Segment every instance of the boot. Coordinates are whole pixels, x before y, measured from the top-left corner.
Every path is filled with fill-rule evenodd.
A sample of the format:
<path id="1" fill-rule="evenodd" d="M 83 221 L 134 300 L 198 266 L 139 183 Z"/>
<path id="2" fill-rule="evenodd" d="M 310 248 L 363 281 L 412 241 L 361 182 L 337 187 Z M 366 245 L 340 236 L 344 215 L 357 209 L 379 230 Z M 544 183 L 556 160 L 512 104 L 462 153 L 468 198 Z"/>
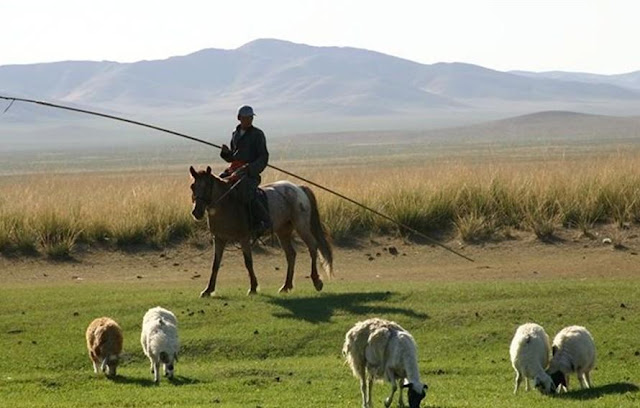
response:
<path id="1" fill-rule="evenodd" d="M 265 207 L 257 197 L 256 199 L 252 200 L 252 205 L 251 205 L 253 220 L 253 234 L 255 240 L 272 228 L 272 225 L 269 214 Z"/>

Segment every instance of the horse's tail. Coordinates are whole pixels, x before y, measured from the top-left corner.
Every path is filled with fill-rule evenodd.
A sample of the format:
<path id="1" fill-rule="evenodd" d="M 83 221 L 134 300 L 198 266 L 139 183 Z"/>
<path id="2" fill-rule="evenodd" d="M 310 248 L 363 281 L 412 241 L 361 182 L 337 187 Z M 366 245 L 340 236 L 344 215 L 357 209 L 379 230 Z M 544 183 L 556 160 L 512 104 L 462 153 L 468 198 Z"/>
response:
<path id="1" fill-rule="evenodd" d="M 320 219 L 316 197 L 312 190 L 306 186 L 300 186 L 307 196 L 311 205 L 311 214 L 310 223 L 311 231 L 317 243 L 323 268 L 329 277 L 334 277 L 333 268 L 333 252 L 329 236 L 325 228 Z"/>

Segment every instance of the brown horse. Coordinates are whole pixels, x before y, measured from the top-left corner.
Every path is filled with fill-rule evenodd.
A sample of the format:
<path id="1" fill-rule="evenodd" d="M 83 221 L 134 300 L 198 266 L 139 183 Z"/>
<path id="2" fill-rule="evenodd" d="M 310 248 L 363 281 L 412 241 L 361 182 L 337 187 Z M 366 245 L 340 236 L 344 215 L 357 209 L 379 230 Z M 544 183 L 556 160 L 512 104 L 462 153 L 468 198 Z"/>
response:
<path id="1" fill-rule="evenodd" d="M 287 261 L 287 275 L 280 292 L 287 292 L 293 289 L 293 280 L 296 252 L 292 244 L 292 236 L 294 229 L 308 248 L 311 258 L 311 278 L 315 287 L 319 292 L 323 287 L 323 283 L 318 274 L 316 263 L 319 250 L 322 266 L 329 277 L 333 275 L 332 267 L 333 257 L 332 250 L 327 233 L 320 220 L 315 195 L 308 187 L 297 185 L 287 181 L 280 181 L 262 186 L 266 194 L 274 232 L 277 236 L 285 253 Z M 206 297 L 215 291 L 216 280 L 224 249 L 228 242 L 239 242 L 243 253 L 245 266 L 249 274 L 250 284 L 249 294 L 256 293 L 258 284 L 253 267 L 251 248 L 251 232 L 248 217 L 234 190 L 229 192 L 232 184 L 212 174 L 210 166 L 204 171 L 197 171 L 191 166 L 190 173 L 193 179 L 191 185 L 193 206 L 192 215 L 197 220 L 202 220 L 207 212 L 209 229 L 214 239 L 214 256 L 211 275 L 208 285 L 201 293 L 201 297 Z"/>

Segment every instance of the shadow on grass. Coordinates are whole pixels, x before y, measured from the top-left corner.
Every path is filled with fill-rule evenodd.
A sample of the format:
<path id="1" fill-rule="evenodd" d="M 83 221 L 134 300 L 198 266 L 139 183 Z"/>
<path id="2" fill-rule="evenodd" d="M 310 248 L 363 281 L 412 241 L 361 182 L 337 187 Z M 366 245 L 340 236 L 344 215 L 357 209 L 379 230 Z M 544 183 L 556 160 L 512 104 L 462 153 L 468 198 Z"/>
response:
<path id="1" fill-rule="evenodd" d="M 120 384 L 132 384 L 147 387 L 151 386 L 155 386 L 155 382 L 150 378 L 142 378 L 126 377 L 118 375 L 110 379 L 112 382 Z"/>
<path id="2" fill-rule="evenodd" d="M 561 394 L 556 395 L 556 398 L 583 400 L 596 399 L 606 395 L 610 395 L 632 393 L 638 392 L 640 389 L 637 385 L 630 383 L 613 383 L 587 389 L 580 389 Z"/>
<path id="3" fill-rule="evenodd" d="M 141 386 L 146 387 L 155 386 L 155 383 L 151 377 L 147 378 L 142 378 L 126 377 L 119 375 L 111 379 L 114 383 L 125 384 L 132 384 Z M 161 382 L 166 378 L 167 382 L 175 386 L 181 386 L 186 385 L 197 384 L 201 382 L 199 380 L 182 376 L 175 376 L 169 379 L 168 378 L 165 377 L 161 379 Z"/>
<path id="4" fill-rule="evenodd" d="M 168 379 L 168 382 L 175 386 L 191 385 L 195 384 L 199 384 L 201 381 L 196 379 L 178 375 L 174 375 L 174 377 Z"/>
<path id="5" fill-rule="evenodd" d="M 370 293 L 351 293 L 322 295 L 318 297 L 306 298 L 299 298 L 269 297 L 269 302 L 287 310 L 289 312 L 277 312 L 272 315 L 276 317 L 303 320 L 314 323 L 328 322 L 334 314 L 338 311 L 356 315 L 367 315 L 376 314 L 380 315 L 393 314 L 399 314 L 415 318 L 427 319 L 429 315 L 406 308 L 395 307 L 390 305 L 371 305 L 370 302 L 384 302 L 390 300 L 392 292 L 372 292 Z"/>

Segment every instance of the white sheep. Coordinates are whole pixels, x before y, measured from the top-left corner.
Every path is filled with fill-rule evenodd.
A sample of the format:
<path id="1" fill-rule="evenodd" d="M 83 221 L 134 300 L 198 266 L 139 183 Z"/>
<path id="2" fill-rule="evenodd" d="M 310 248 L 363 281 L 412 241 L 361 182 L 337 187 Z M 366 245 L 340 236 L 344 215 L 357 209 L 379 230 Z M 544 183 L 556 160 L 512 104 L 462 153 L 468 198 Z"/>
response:
<path id="1" fill-rule="evenodd" d="M 399 386 L 408 389 L 409 408 L 418 408 L 422 399 L 426 396 L 428 386 L 420 381 L 417 359 L 416 343 L 411 335 L 395 322 L 374 318 L 356 323 L 346 334 L 342 352 L 354 374 L 360 380 L 363 408 L 369 408 L 373 405 L 371 399 L 373 379 L 384 379 L 391 384 L 391 394 L 385 399 L 384 403 L 387 408 L 391 405 L 393 396 Z M 402 392 L 400 392 L 399 401 L 400 406 L 404 406 Z M 402 384 L 406 378 L 406 384 Z"/>
<path id="2" fill-rule="evenodd" d="M 552 348 L 552 357 L 548 371 L 557 388 L 558 392 L 567 391 L 569 379 L 569 374 L 575 372 L 582 388 L 591 388 L 591 384 L 590 371 L 594 368 L 596 360 L 596 350 L 593 338 L 589 331 L 585 327 L 579 326 L 569 326 L 558 332 L 553 341 Z"/>
<path id="3" fill-rule="evenodd" d="M 518 327 L 512 340 L 510 347 L 510 355 L 513 368 L 516 372 L 514 394 L 517 394 L 518 389 L 523 379 L 524 379 L 527 392 L 529 389 L 529 379 L 533 379 L 535 388 L 545 394 L 549 394 L 555 391 L 555 387 L 551 378 L 545 371 L 550 359 L 550 352 L 549 337 L 540 325 L 533 323 L 527 323 Z"/>
<path id="4" fill-rule="evenodd" d="M 123 342 L 123 334 L 121 328 L 113 319 L 106 317 L 97 318 L 91 322 L 86 331 L 86 340 L 88 352 L 93 365 L 94 372 L 98 374 L 98 366 L 107 376 L 111 377 L 116 375 L 116 370 L 122 350 Z"/>
<path id="5" fill-rule="evenodd" d="M 169 378 L 173 378 L 174 362 L 178 362 L 179 344 L 177 325 L 177 320 L 174 314 L 170 311 L 160 307 L 156 307 L 148 310 L 144 316 L 143 320 L 141 336 L 141 342 L 144 353 L 149 359 L 151 363 L 151 371 L 154 376 L 154 380 L 156 384 L 160 382 L 160 363 L 163 363 L 165 375 Z"/>

